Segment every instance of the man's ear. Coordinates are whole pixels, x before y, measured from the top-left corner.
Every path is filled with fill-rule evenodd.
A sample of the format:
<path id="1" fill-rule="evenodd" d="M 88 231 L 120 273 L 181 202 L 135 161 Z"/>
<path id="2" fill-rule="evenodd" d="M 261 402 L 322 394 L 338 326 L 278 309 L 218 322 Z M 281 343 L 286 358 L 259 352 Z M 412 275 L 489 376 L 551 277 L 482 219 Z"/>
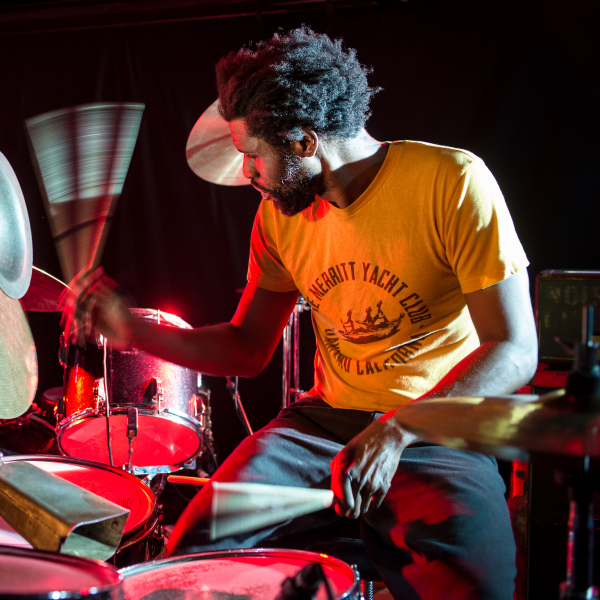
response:
<path id="1" fill-rule="evenodd" d="M 306 128 L 302 128 L 302 138 L 299 140 L 294 140 L 291 145 L 291 149 L 297 156 L 306 158 L 315 156 L 319 145 L 319 137 L 314 131 Z"/>

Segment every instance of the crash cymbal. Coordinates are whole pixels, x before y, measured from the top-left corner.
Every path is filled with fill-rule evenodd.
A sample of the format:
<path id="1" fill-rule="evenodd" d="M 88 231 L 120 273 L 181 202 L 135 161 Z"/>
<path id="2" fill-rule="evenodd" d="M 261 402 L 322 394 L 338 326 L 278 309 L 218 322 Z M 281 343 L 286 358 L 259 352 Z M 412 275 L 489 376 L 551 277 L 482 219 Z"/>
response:
<path id="1" fill-rule="evenodd" d="M 66 290 L 71 289 L 65 283 L 33 265 L 31 281 L 29 288 L 21 300 L 23 307 L 26 311 L 41 312 L 56 312 L 60 311 L 59 304 L 62 293 Z"/>
<path id="2" fill-rule="evenodd" d="M 531 454 L 542 454 L 559 456 L 600 458 L 600 410 L 580 411 L 569 410 L 559 397 L 565 391 L 561 390 L 544 396 L 518 396 L 443 398 L 416 401 L 401 408 L 397 414 L 402 426 L 426 440 L 443 445 L 491 454 L 507 460 L 527 460 Z"/>
<path id="3" fill-rule="evenodd" d="M 218 100 L 216 100 L 203 113 L 194 126 L 189 136 L 186 147 L 186 157 L 189 165 L 196 175 L 209 182 L 229 186 L 236 186 L 249 185 L 251 181 L 242 174 L 243 155 L 237 151 L 233 144 L 228 124 L 221 116 L 218 110 Z"/>
<path id="4" fill-rule="evenodd" d="M 8 419 L 17 417 L 24 413 L 31 405 L 37 388 L 38 376 L 36 350 L 26 317 L 19 300 L 10 298 L 0 290 L 0 419 Z"/>
<path id="5" fill-rule="evenodd" d="M 25 123 L 32 158 L 61 266 L 63 278 L 68 282 L 82 271 L 92 269 L 99 265 L 111 222 L 122 190 L 139 131 L 144 105 L 129 103 L 100 103 L 74 107 L 47 113 L 27 119 Z"/>
<path id="6" fill-rule="evenodd" d="M 30 225 L 27 209 L 20 185 L 12 168 L 5 156 L 0 152 L 0 288 L 10 297 L 16 299 L 21 298 L 27 290 L 30 282 L 32 269 L 32 241 Z"/>

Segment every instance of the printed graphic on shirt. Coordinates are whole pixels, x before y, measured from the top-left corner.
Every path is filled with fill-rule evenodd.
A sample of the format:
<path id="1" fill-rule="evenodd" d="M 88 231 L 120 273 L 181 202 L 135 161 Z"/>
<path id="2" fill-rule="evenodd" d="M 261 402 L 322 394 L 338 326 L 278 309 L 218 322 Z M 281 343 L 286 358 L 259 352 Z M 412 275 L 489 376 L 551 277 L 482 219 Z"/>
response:
<path id="1" fill-rule="evenodd" d="M 379 361 L 366 361 L 346 356 L 343 347 L 345 343 L 365 345 L 388 339 L 417 324 L 419 329 L 425 329 L 432 315 L 425 301 L 398 276 L 389 270 L 367 262 L 349 261 L 333 265 L 312 279 L 305 297 L 315 312 L 321 311 L 336 322 L 333 310 L 346 311 L 336 321 L 341 324 L 334 329 L 330 327 L 325 329 L 325 346 L 340 368 L 349 373 L 364 375 L 380 373 L 406 364 L 414 358 L 423 344 L 422 339 L 430 334 L 423 332 L 411 335 L 405 334 L 404 341 L 394 344 L 388 355 L 383 355 Z M 351 306 L 358 297 L 355 292 L 357 283 L 366 286 L 367 302 L 361 306 Z M 355 282 L 354 291 L 349 289 L 348 297 L 340 303 L 340 293 L 328 294 L 339 286 L 343 287 L 346 282 Z M 342 294 L 344 289 L 338 289 Z M 373 299 L 370 303 L 369 296 Z"/>

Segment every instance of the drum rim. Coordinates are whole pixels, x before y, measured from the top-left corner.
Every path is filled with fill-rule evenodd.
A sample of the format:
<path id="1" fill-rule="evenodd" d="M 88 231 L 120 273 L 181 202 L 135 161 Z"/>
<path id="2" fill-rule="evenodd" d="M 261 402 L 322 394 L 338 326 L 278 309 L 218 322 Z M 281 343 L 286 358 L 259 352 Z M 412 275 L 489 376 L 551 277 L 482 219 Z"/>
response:
<path id="1" fill-rule="evenodd" d="M 248 548 L 242 549 L 219 550 L 195 553 L 160 559 L 126 567 L 119 569 L 119 573 L 123 575 L 125 582 L 128 577 L 144 573 L 165 566 L 188 563 L 205 558 L 220 558 L 253 556 L 275 557 L 285 555 L 305 559 L 309 562 L 318 562 L 322 564 L 329 564 L 333 563 L 348 570 L 352 573 L 353 585 L 340 596 L 338 600 L 344 600 L 351 597 L 352 593 L 360 586 L 360 579 L 355 569 L 347 563 L 331 555 L 302 550 L 277 548 Z"/>
<path id="2" fill-rule="evenodd" d="M 134 482 L 139 489 L 143 489 L 149 499 L 151 499 L 151 509 L 146 520 L 123 535 L 121 545 L 135 537 L 141 532 L 145 532 L 149 523 L 153 521 L 153 517 L 157 512 L 157 500 L 150 488 L 134 475 L 122 470 L 103 463 L 68 456 L 50 455 L 9 455 L 1 457 L 3 462 L 12 462 L 16 460 L 54 462 L 74 463 L 79 466 L 90 466 L 122 476 L 127 480 Z M 153 531 L 150 528 L 149 532 Z"/>
<path id="3" fill-rule="evenodd" d="M 156 316 L 161 315 L 169 325 L 185 329 L 192 329 L 191 325 L 176 315 L 167 312 L 160 309 L 142 308 L 130 308 L 129 310 L 134 314 L 143 318 L 143 316 Z"/>
<path id="4" fill-rule="evenodd" d="M 46 593 L 5 594 L 0 590 L 0 598 L 29 599 L 51 600 L 58 591 L 62 592 L 60 599 L 75 599 L 91 597 L 96 599 L 113 597 L 113 593 L 123 586 L 124 577 L 116 568 L 106 562 L 64 554 L 40 550 L 10 546 L 0 544 L 0 557 L 4 555 L 10 555 L 49 561 L 53 563 L 60 563 L 89 570 L 91 564 L 105 572 L 116 577 L 115 583 L 109 584 L 88 589 L 83 588 L 78 591 L 66 592 L 62 590 L 56 590 Z"/>

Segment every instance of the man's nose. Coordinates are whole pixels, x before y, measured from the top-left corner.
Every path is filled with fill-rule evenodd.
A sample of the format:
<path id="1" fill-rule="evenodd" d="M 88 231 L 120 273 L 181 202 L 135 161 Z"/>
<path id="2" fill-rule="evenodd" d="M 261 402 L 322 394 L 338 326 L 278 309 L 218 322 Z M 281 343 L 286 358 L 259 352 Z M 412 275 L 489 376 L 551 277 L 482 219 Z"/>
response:
<path id="1" fill-rule="evenodd" d="M 253 179 L 257 178 L 258 173 L 256 169 L 253 164 L 252 160 L 245 155 L 244 154 L 243 165 L 243 176 L 249 179 Z"/>

